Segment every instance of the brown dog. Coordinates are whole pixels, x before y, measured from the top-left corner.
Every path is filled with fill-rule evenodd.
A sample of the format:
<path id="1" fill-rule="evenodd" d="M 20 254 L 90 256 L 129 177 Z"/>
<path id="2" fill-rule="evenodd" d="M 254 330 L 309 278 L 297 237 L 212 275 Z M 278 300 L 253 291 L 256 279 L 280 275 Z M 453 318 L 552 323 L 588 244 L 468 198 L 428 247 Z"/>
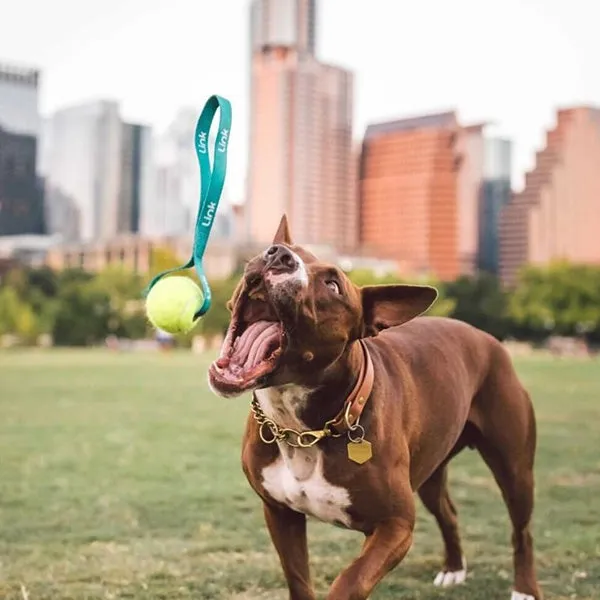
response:
<path id="1" fill-rule="evenodd" d="M 357 287 L 336 267 L 321 263 L 312 253 L 292 243 L 284 216 L 270 248 L 250 261 L 231 301 L 232 320 L 220 356 L 209 368 L 209 384 L 218 395 L 229 397 L 253 390 L 252 408 L 243 442 L 242 465 L 250 484 L 263 501 L 265 520 L 284 571 L 292 600 L 315 600 L 307 562 L 306 515 L 364 533 L 366 537 L 360 556 L 335 579 L 327 597 L 332 600 L 366 599 L 381 579 L 402 560 L 411 546 L 415 519 L 414 491 L 437 519 L 445 544 L 445 562 L 434 582 L 437 586 L 463 583 L 466 575 L 455 510 L 447 488 L 447 462 L 467 445 L 476 448 L 491 469 L 506 502 L 513 527 L 514 565 L 514 600 L 541 600 L 542 594 L 536 580 L 530 523 L 533 508 L 536 429 L 533 407 L 502 345 L 485 333 L 457 320 L 418 316 L 430 307 L 438 295 L 432 287 L 404 285 Z"/>

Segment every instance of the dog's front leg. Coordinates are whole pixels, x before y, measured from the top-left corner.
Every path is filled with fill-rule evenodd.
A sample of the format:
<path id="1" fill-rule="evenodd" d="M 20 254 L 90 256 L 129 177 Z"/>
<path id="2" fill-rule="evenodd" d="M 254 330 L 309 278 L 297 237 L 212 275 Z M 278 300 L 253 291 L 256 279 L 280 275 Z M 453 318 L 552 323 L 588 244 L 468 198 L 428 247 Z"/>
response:
<path id="1" fill-rule="evenodd" d="M 395 518 L 380 523 L 366 539 L 360 556 L 344 571 L 339 575 L 333 583 L 328 596 L 328 600 L 363 600 L 369 597 L 372 591 L 385 575 L 395 567 L 404 557 L 411 546 L 413 537 L 414 517 L 408 520 L 401 518 Z"/>
<path id="2" fill-rule="evenodd" d="M 265 520 L 273 543 L 278 554 L 287 582 L 290 594 L 290 600 L 316 600 L 310 578 L 305 515 L 281 506 L 273 506 L 263 502 Z"/>

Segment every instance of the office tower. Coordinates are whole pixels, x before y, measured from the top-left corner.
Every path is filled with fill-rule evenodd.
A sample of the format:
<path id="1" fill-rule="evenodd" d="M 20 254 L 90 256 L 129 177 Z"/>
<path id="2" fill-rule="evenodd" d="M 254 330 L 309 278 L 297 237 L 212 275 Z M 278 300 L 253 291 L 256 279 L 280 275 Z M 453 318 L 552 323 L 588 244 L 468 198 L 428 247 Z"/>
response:
<path id="1" fill-rule="evenodd" d="M 49 226 L 49 232 L 85 241 L 110 238 L 118 233 L 122 128 L 118 104 L 111 101 L 97 101 L 59 110 L 49 120 L 47 128 L 48 142 L 44 145 L 48 155 L 44 160 Z M 65 230 L 64 215 L 70 215 L 68 236 Z M 77 232 L 72 231 L 73 220 L 78 224 Z"/>
<path id="2" fill-rule="evenodd" d="M 456 146 L 458 155 L 457 168 L 457 234 L 458 268 L 461 275 L 471 276 L 478 271 L 478 255 L 480 243 L 480 206 L 482 197 L 486 138 L 484 134 L 485 124 L 477 124 L 458 128 Z"/>
<path id="3" fill-rule="evenodd" d="M 122 123 L 120 195 L 119 197 L 117 233 L 141 233 L 142 216 L 145 211 L 150 210 L 152 205 L 149 199 L 154 192 L 153 185 L 152 150 L 153 144 L 151 128 L 138 124 Z"/>
<path id="4" fill-rule="evenodd" d="M 512 145 L 510 140 L 494 137 L 485 139 L 483 153 L 484 165 L 479 224 L 479 235 L 478 266 L 479 270 L 495 275 L 499 273 L 500 253 L 500 214 L 505 205 L 509 202 L 511 195 Z"/>
<path id="5" fill-rule="evenodd" d="M 364 248 L 382 257 L 396 260 L 402 273 L 412 276 L 434 275 L 444 280 L 453 280 L 460 272 L 458 234 L 459 230 L 458 189 L 460 158 L 458 145 L 460 130 L 454 113 L 441 113 L 371 125 L 367 128 L 363 143 L 360 188 L 360 240 Z"/>
<path id="6" fill-rule="evenodd" d="M 309 54 L 314 56 L 316 52 L 316 0 L 254 0 L 251 5 L 250 34 L 252 54 L 259 53 L 269 47 L 281 47 L 292 48 L 300 54 Z"/>
<path id="7" fill-rule="evenodd" d="M 0 65 L 0 235 L 41 234 L 45 232 L 43 188 L 37 174 L 37 149 L 39 130 L 38 97 L 39 71 L 8 65 Z"/>
<path id="8" fill-rule="evenodd" d="M 58 110 L 45 124 L 46 139 L 44 143 L 43 167 L 46 181 L 49 232 L 61 235 L 67 241 L 79 240 L 84 242 L 110 239 L 120 234 L 139 231 L 142 214 L 150 202 L 148 196 L 152 194 L 151 131 L 148 127 L 122 122 L 118 103 L 111 101 L 96 101 Z"/>
<path id="9" fill-rule="evenodd" d="M 405 274 L 411 276 L 433 276 L 450 281 L 461 275 L 471 276 L 481 269 L 497 272 L 499 213 L 510 192 L 510 142 L 487 136 L 485 123 L 462 126 L 453 111 L 375 124 L 368 127 L 363 142 L 359 188 L 361 212 L 360 233 L 361 244 L 366 250 L 397 261 Z"/>
<path id="10" fill-rule="evenodd" d="M 340 250 L 351 250 L 357 245 L 358 213 L 356 198 L 352 193 L 352 101 L 353 77 L 349 71 L 320 62 L 315 56 L 315 3 L 304 0 L 287 0 L 283 2 L 254 0 L 251 10 L 251 45 L 252 53 L 251 116 L 247 211 L 250 240 L 259 244 L 269 244 L 282 213 L 287 213 L 295 239 L 301 243 L 330 246 Z"/>
<path id="11" fill-rule="evenodd" d="M 524 189 L 513 196 L 502 212 L 500 241 L 501 257 L 500 269 L 503 282 L 507 285 L 514 284 L 521 268 L 528 264 L 544 266 L 555 260 L 567 260 L 574 263 L 589 264 L 600 264 L 600 243 L 598 237 L 600 226 L 600 109 L 580 106 L 558 110 L 556 126 L 547 133 L 545 148 L 537 153 L 535 167 L 526 175 Z"/>

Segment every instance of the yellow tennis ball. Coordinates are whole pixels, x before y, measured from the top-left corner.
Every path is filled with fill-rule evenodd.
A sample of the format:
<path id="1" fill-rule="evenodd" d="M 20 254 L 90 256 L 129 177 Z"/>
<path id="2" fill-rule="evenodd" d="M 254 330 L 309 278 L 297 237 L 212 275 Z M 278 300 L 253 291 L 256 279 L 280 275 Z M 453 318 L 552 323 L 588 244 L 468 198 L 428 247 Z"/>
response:
<path id="1" fill-rule="evenodd" d="M 150 321 L 155 327 L 172 334 L 181 334 L 188 333 L 195 325 L 197 321 L 193 317 L 203 304 L 203 293 L 196 283 L 186 276 L 172 276 L 160 279 L 152 288 L 146 298 L 146 313 Z"/>

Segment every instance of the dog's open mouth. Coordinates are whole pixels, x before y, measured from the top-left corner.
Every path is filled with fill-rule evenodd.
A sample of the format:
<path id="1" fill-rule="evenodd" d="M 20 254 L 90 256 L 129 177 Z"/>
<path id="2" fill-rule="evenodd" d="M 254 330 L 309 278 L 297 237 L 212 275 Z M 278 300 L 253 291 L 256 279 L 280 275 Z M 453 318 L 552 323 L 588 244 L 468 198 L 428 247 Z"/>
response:
<path id="1" fill-rule="evenodd" d="M 285 337 L 283 327 L 275 311 L 270 304 L 262 300 L 246 299 L 240 303 L 240 307 L 233 316 L 219 358 L 210 366 L 209 375 L 212 387 L 218 392 L 224 395 L 236 395 L 254 387 L 264 378 L 276 369 L 279 357 L 283 354 Z"/>

